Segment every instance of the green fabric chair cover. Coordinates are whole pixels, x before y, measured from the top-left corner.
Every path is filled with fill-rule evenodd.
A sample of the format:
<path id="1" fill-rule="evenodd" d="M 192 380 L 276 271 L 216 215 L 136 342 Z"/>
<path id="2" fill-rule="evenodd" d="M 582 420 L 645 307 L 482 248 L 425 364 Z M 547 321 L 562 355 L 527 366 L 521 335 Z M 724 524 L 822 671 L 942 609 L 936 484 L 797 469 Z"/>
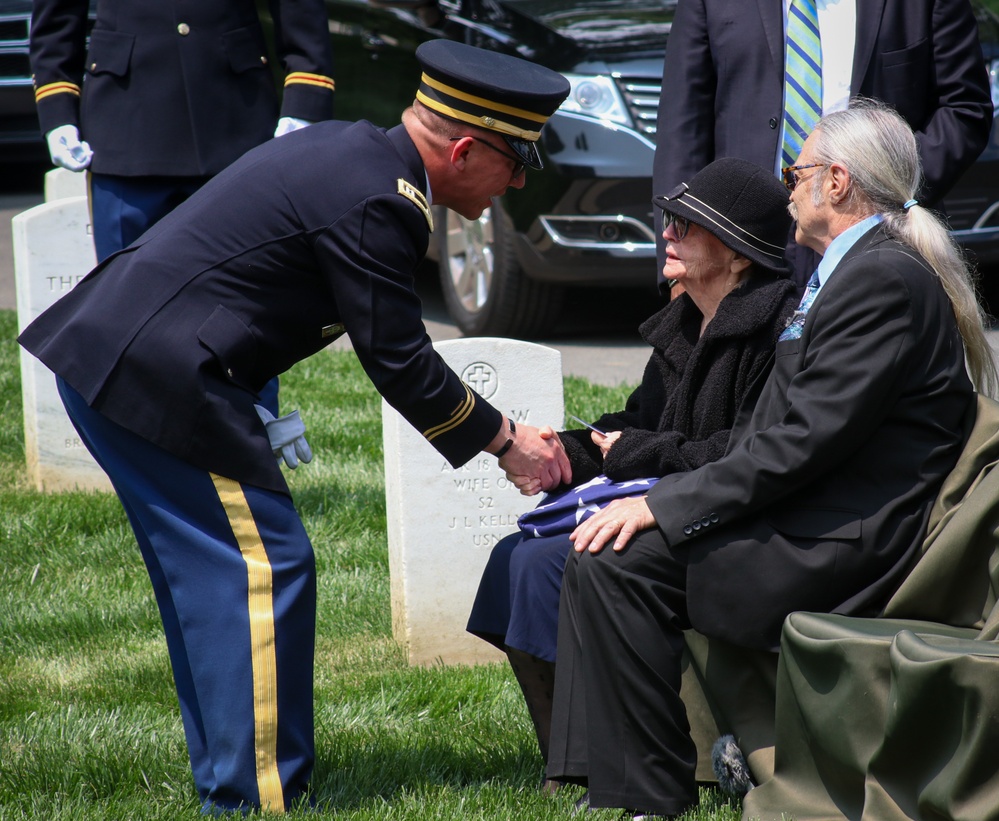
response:
<path id="1" fill-rule="evenodd" d="M 743 818 L 781 821 L 782 817 L 803 821 L 826 821 L 868 818 L 864 813 L 867 776 L 871 760 L 877 754 L 887 726 L 892 683 L 890 649 L 899 631 L 969 640 L 977 634 L 977 630 L 909 620 L 861 619 L 822 614 L 794 613 L 785 621 L 776 683 L 777 717 L 774 776 L 746 795 Z M 885 815 L 884 820 L 908 817 L 903 815 Z"/>
<path id="2" fill-rule="evenodd" d="M 699 753 L 698 779 L 711 781 L 710 746 L 720 733 L 733 733 L 743 750 L 757 785 L 744 802 L 744 818 L 847 819 L 946 818 L 946 814 L 907 815 L 889 812 L 887 806 L 918 807 L 898 784 L 915 791 L 916 784 L 898 771 L 884 784 L 868 774 L 875 761 L 891 770 L 892 758 L 883 759 L 880 748 L 887 740 L 890 693 L 906 686 L 893 678 L 891 659 L 897 635 L 903 632 L 929 647 L 941 642 L 991 641 L 999 635 L 999 471 L 992 470 L 999 459 L 999 403 L 979 396 L 962 456 L 941 490 L 932 511 L 921 556 L 879 619 L 858 619 L 822 614 L 792 614 L 785 625 L 780 656 L 735 647 L 694 634 L 688 634 L 688 659 L 682 693 Z M 990 694 L 968 695 L 999 715 L 999 686 L 993 707 Z M 923 700 L 920 710 L 932 711 L 932 702 Z"/>
<path id="3" fill-rule="evenodd" d="M 988 821 L 999 818 L 999 778 L 996 761 L 999 740 L 999 646 L 995 642 L 902 632 L 897 635 L 890 648 L 891 688 L 888 698 L 889 706 L 883 740 L 873 756 L 868 769 L 863 818 L 871 821 L 887 819 L 952 819 L 956 821 Z"/>

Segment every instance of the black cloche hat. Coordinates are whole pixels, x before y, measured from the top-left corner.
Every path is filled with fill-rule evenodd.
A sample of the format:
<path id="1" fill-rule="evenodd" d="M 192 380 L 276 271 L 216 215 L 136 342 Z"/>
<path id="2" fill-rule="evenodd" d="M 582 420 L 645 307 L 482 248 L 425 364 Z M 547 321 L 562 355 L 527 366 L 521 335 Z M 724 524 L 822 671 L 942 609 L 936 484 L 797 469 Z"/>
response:
<path id="1" fill-rule="evenodd" d="M 559 73 L 519 58 L 439 38 L 421 44 L 415 54 L 424 71 L 416 97 L 421 103 L 442 116 L 498 133 L 518 156 L 531 168 L 540 170 L 543 166 L 536 144 L 543 126 L 570 92 L 569 82 Z"/>
<path id="2" fill-rule="evenodd" d="M 789 199 L 787 190 L 773 173 L 753 163 L 737 158 L 721 158 L 707 165 L 687 183 L 682 183 L 669 193 L 654 197 L 653 202 L 664 210 L 702 226 L 728 247 L 762 267 L 781 275 L 789 275 L 790 268 L 783 258 L 792 220 L 787 210 Z"/>

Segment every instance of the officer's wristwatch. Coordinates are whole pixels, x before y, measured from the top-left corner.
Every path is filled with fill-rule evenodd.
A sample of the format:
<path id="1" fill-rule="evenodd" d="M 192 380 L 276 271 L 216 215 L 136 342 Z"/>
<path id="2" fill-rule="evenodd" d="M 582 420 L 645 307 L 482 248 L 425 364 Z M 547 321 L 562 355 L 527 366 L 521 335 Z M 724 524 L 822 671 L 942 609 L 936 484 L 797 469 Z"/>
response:
<path id="1" fill-rule="evenodd" d="M 495 453 L 496 458 L 499 459 L 503 457 L 511 448 L 514 442 L 513 438 L 507 440 L 500 450 Z M 516 427 L 514 421 L 508 418 L 509 429 L 511 434 L 515 436 L 516 432 Z"/>

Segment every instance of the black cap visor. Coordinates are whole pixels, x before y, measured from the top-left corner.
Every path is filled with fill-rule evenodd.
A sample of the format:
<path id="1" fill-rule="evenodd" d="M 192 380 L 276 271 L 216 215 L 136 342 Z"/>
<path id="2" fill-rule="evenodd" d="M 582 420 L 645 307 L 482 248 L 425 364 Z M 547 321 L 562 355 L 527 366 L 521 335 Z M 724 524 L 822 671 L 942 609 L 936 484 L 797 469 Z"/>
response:
<path id="1" fill-rule="evenodd" d="M 530 141 L 511 136 L 503 135 L 503 139 L 518 157 L 530 168 L 536 170 L 542 170 L 544 166 L 535 142 Z"/>

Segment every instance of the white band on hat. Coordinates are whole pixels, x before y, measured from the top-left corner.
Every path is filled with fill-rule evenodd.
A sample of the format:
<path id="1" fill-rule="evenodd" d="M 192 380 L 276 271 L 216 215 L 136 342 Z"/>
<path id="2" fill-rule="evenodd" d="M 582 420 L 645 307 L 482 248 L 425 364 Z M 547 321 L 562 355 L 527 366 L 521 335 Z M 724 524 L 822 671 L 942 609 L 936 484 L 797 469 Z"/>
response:
<path id="1" fill-rule="evenodd" d="M 785 248 L 766 241 L 750 233 L 706 203 L 695 196 L 690 194 L 689 189 L 675 202 L 682 202 L 693 211 L 712 223 L 721 231 L 741 242 L 746 242 L 748 237 L 765 246 L 776 249 L 776 253 L 769 252 L 758 246 L 754 246 L 756 250 L 765 255 L 777 259 L 783 259 Z M 693 206 L 692 202 L 697 204 L 700 208 Z"/>

